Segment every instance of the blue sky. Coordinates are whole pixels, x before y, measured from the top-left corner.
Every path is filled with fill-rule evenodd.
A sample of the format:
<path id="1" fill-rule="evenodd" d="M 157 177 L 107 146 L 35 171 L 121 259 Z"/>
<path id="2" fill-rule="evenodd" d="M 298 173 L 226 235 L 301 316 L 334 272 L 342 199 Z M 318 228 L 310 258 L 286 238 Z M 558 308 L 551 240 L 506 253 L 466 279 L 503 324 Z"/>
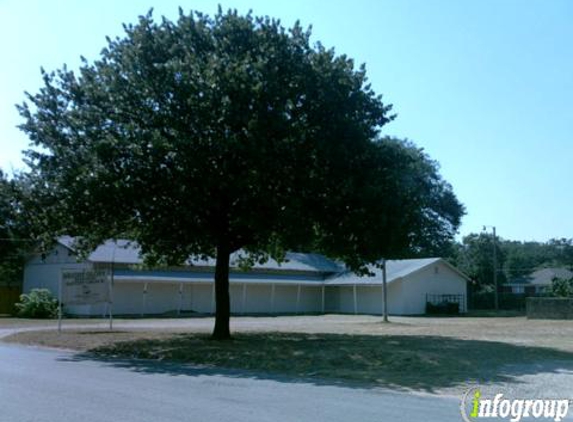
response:
<path id="1" fill-rule="evenodd" d="M 313 39 L 366 64 L 370 82 L 398 114 L 397 119 L 383 128 L 383 133 L 413 140 L 441 164 L 441 173 L 451 184 L 468 211 L 460 230 L 461 235 L 481 231 L 483 225 L 495 225 L 500 236 L 508 239 L 545 241 L 557 237 L 573 238 L 573 161 L 573 24 L 573 2 L 566 0 L 479 0 L 311 1 L 233 1 L 220 2 L 222 6 L 280 18 L 288 27 L 298 18 L 304 26 L 313 25 Z M 177 17 L 177 6 L 213 14 L 216 10 L 218 1 L 116 1 L 100 0 L 96 2 L 0 0 L 0 37 L 2 60 L 0 71 L 0 167 L 9 171 L 22 168 L 21 150 L 27 148 L 27 138 L 15 126 L 22 122 L 13 105 L 24 100 L 24 91 L 36 92 L 41 84 L 40 65 L 49 70 L 60 68 L 64 63 L 73 68 L 79 64 L 79 55 L 95 60 L 105 43 L 105 36 L 122 35 L 122 23 L 133 22 L 152 6 L 156 16 Z"/>

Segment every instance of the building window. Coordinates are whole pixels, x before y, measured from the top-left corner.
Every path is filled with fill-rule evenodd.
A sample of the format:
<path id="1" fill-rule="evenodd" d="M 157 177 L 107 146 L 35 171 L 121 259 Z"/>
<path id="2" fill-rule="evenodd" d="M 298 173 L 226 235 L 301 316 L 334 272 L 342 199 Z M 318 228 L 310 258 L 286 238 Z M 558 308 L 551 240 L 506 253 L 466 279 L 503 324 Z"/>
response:
<path id="1" fill-rule="evenodd" d="M 521 294 L 525 293 L 525 287 L 523 286 L 513 286 L 512 289 L 512 293 Z"/>

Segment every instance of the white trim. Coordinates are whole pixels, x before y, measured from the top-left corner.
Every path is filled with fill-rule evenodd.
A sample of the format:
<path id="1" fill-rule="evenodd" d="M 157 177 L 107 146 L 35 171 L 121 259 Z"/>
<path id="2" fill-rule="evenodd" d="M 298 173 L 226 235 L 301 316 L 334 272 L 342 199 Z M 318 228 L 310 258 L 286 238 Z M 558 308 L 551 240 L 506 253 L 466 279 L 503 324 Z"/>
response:
<path id="1" fill-rule="evenodd" d="M 191 279 L 179 277 L 143 276 L 135 276 L 131 275 L 127 276 L 121 275 L 117 275 L 113 278 L 117 281 L 126 282 L 140 282 L 144 281 L 161 283 L 172 284 L 184 283 L 187 284 L 214 284 L 214 279 Z M 229 279 L 230 284 L 258 284 L 267 285 L 269 284 L 288 285 L 298 284 L 303 285 L 320 287 L 324 284 L 322 280 L 311 281 L 299 280 L 287 280 L 265 279 Z"/>

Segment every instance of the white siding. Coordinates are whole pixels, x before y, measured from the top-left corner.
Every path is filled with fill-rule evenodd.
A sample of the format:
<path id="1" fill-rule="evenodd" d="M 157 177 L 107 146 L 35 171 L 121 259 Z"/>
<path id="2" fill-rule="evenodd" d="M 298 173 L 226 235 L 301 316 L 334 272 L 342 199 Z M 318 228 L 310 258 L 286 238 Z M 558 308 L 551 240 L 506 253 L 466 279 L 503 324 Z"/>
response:
<path id="1" fill-rule="evenodd" d="M 292 313 L 296 312 L 296 306 L 297 288 L 296 286 L 276 285 L 275 288 L 275 300 L 274 313 Z"/>
<path id="2" fill-rule="evenodd" d="M 179 288 L 179 284 L 169 283 L 149 283 L 148 285 L 146 305 L 146 312 L 152 314 L 159 314 L 167 312 L 176 311 L 178 307 L 179 296 L 178 292 Z M 114 312 L 119 314 L 125 312 L 121 312 L 121 308 L 117 304 L 117 298 L 119 294 L 116 290 L 114 293 Z M 129 297 L 125 297 L 126 302 L 130 301 Z"/>
<path id="3" fill-rule="evenodd" d="M 28 261 L 24 269 L 23 292 L 27 293 L 31 290 L 37 288 L 44 288 L 49 289 L 57 298 L 60 277 L 63 268 L 75 268 L 79 269 L 86 268 L 90 268 L 91 264 L 83 262 L 79 264 L 74 256 L 70 255 L 68 249 L 59 244 L 52 252 L 46 255 L 44 261 L 40 255 L 35 256 Z"/>
<path id="4" fill-rule="evenodd" d="M 191 308 L 194 312 L 203 313 L 214 313 L 213 290 L 213 283 L 205 283 L 203 284 L 192 284 L 188 286 L 191 291 Z"/>
<path id="5" fill-rule="evenodd" d="M 325 312 L 340 312 L 340 298 L 341 296 L 340 291 L 340 287 L 336 286 L 327 286 L 325 289 Z"/>
<path id="6" fill-rule="evenodd" d="M 322 288 L 317 286 L 313 286 L 303 285 L 301 288 L 301 292 L 299 309 L 298 311 L 302 313 L 308 313 L 321 312 L 322 308 Z"/>
<path id="7" fill-rule="evenodd" d="M 271 294 L 272 290 L 271 285 L 248 285 L 247 289 L 247 293 L 246 308 L 249 313 L 271 313 Z"/>
<path id="8" fill-rule="evenodd" d="M 116 314 L 125 314 L 138 315 L 144 313 L 150 313 L 150 305 L 148 300 L 143 298 L 143 284 L 137 283 L 124 282 L 120 283 L 115 283 L 113 287 L 113 312 Z"/>
<path id="9" fill-rule="evenodd" d="M 187 281 L 183 283 L 182 295 L 179 294 L 180 282 L 148 282 L 147 295 L 143 296 L 144 281 L 121 281 L 115 283 L 113 298 L 113 314 L 158 314 L 178 310 L 202 313 L 214 313 L 213 282 L 203 281 Z M 297 293 L 300 289 L 294 280 L 291 284 L 275 284 L 274 303 L 271 298 L 272 284 L 248 284 L 244 301 L 244 282 L 231 281 L 230 286 L 231 310 L 232 314 L 275 313 L 305 313 L 322 312 L 322 288 L 319 281 L 316 286 L 310 285 L 301 285 L 299 298 L 297 307 Z M 459 294 L 466 295 L 466 280 L 442 262 L 437 262 L 421 270 L 388 283 L 388 299 L 389 313 L 394 315 L 425 314 L 426 294 Z M 91 268 L 91 263 L 78 263 L 65 247 L 57 246 L 44 260 L 37 256 L 29 260 L 24 270 L 24 293 L 34 288 L 48 288 L 57 296 L 60 276 L 63 268 Z M 325 312 L 355 313 L 353 285 L 342 286 L 325 286 Z M 382 285 L 364 286 L 358 285 L 356 289 L 357 312 L 367 314 L 381 314 L 383 310 Z M 66 308 L 66 312 L 82 315 L 102 315 L 107 308 L 105 304 L 90 306 L 78 306 Z"/>
<path id="10" fill-rule="evenodd" d="M 383 298 L 381 285 L 374 285 L 372 286 L 357 286 L 356 291 L 356 298 L 357 312 L 363 314 L 383 314 Z M 353 286 L 329 286 L 327 289 L 329 299 L 335 296 L 334 300 L 338 302 L 338 308 L 333 308 L 329 303 L 329 311 L 333 312 L 350 313 L 354 313 L 354 295 Z M 396 296 L 399 296 L 401 289 L 400 282 L 395 281 L 387 284 L 389 313 L 394 314 L 400 314 L 401 309 L 397 302 Z"/>
<path id="11" fill-rule="evenodd" d="M 389 315 L 412 315 L 425 314 L 426 294 L 450 294 L 463 295 L 466 301 L 466 280 L 443 263 L 436 264 L 401 279 L 387 283 Z M 358 285 L 356 289 L 356 296 L 357 312 L 363 314 L 381 314 L 383 310 L 382 286 L 362 286 Z M 354 297 L 353 286 L 327 286 L 327 312 L 354 313 Z M 438 270 L 436 274 L 435 270 L 436 266 Z M 466 303 L 463 308 L 467 309 Z"/>
<path id="12" fill-rule="evenodd" d="M 360 313 L 371 314 L 382 314 L 383 310 L 383 305 L 382 286 L 357 286 L 357 300 L 358 308 Z"/>
<path id="13" fill-rule="evenodd" d="M 339 308 L 336 312 L 347 313 L 354 313 L 353 292 L 353 286 L 341 286 L 338 288 L 339 296 Z"/>
<path id="14" fill-rule="evenodd" d="M 413 274 L 401 281 L 402 287 L 400 294 L 398 295 L 397 302 L 399 313 L 404 315 L 425 314 L 426 294 L 449 294 L 464 295 L 464 299 L 467 300 L 467 295 L 466 280 L 458 274 L 442 263 L 438 263 Z M 468 308 L 464 304 L 464 309 Z"/>

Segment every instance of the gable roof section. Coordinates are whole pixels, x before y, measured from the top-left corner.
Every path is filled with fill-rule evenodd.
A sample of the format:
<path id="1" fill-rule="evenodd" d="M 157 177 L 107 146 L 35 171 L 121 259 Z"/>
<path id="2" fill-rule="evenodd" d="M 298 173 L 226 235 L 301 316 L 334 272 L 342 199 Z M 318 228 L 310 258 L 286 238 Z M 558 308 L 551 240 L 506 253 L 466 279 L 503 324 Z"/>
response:
<path id="1" fill-rule="evenodd" d="M 438 261 L 440 258 L 429 258 L 427 259 L 390 260 L 386 261 L 386 270 L 387 282 L 391 282 L 418 271 Z M 382 269 L 370 264 L 367 269 L 375 275 L 369 276 L 361 276 L 353 272 L 348 270 L 340 274 L 338 274 L 326 280 L 325 284 L 330 285 L 353 285 L 357 284 L 364 285 L 375 285 L 382 284 Z"/>
<path id="2" fill-rule="evenodd" d="M 505 284 L 510 286 L 523 285 L 530 285 L 534 286 L 536 285 L 547 286 L 552 284 L 553 278 L 569 279 L 573 278 L 573 272 L 566 268 L 560 267 L 553 267 L 551 268 L 545 268 L 539 269 L 526 276 L 520 277 L 512 280 L 508 283 Z"/>
<path id="3" fill-rule="evenodd" d="M 386 263 L 386 270 L 387 282 L 390 283 L 423 270 L 432 265 L 437 263 L 441 263 L 458 275 L 468 281 L 468 277 L 442 258 L 425 258 L 421 259 L 388 260 Z M 362 276 L 350 271 L 346 271 L 328 278 L 325 282 L 326 285 L 380 285 L 383 283 L 382 276 L 382 269 L 371 265 L 367 268 L 375 275 L 371 276 Z"/>
<path id="4" fill-rule="evenodd" d="M 271 259 L 262 264 L 256 263 L 252 268 L 262 271 L 285 271 L 327 274 L 340 272 L 345 269 L 342 265 L 319 254 L 305 253 L 287 252 L 284 262 L 279 263 Z M 119 239 L 115 241 L 109 240 L 99 246 L 87 257 L 88 261 L 95 263 L 112 263 L 110 262 L 135 265 L 144 263 L 141 257 L 141 250 L 137 243 L 132 241 Z M 200 267 L 215 267 L 216 259 L 210 258 L 205 260 L 193 258 L 188 261 L 189 266 Z M 58 239 L 58 242 L 73 251 L 74 249 L 74 238 L 69 236 L 63 236 Z M 241 255 L 241 251 L 231 254 L 231 267 L 234 268 L 238 267 L 238 261 Z"/>

